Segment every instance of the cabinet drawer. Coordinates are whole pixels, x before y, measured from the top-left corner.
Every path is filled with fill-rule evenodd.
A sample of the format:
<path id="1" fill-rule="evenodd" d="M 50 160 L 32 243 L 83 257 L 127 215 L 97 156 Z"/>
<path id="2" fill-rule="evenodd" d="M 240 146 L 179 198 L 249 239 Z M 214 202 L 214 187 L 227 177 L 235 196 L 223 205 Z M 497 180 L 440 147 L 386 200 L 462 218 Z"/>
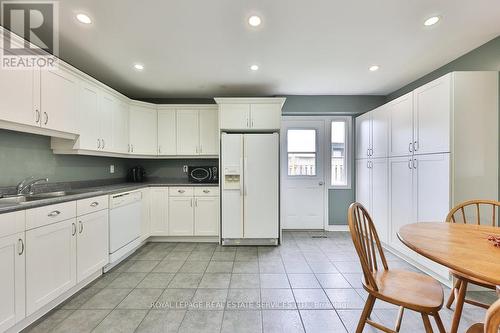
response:
<path id="1" fill-rule="evenodd" d="M 197 196 L 218 196 L 219 194 L 219 188 L 217 187 L 196 187 L 194 190 L 194 195 Z"/>
<path id="2" fill-rule="evenodd" d="M 169 196 L 185 196 L 183 197 L 189 196 L 193 196 L 194 194 L 194 189 L 191 187 L 170 187 L 169 190 Z"/>
<path id="3" fill-rule="evenodd" d="M 76 201 L 62 203 L 26 210 L 26 228 L 27 230 L 50 224 L 52 223 L 61 221 L 76 217 Z"/>
<path id="4" fill-rule="evenodd" d="M 108 195 L 102 195 L 104 196 L 95 197 L 79 200 L 77 202 L 77 215 L 80 216 L 90 213 L 105 209 L 109 208 L 108 207 L 109 200 Z"/>
<path id="5" fill-rule="evenodd" d="M 0 214 L 0 238 L 3 237 L 18 233 L 19 232 L 24 232 L 25 228 L 25 211 L 18 211 L 10 213 Z"/>

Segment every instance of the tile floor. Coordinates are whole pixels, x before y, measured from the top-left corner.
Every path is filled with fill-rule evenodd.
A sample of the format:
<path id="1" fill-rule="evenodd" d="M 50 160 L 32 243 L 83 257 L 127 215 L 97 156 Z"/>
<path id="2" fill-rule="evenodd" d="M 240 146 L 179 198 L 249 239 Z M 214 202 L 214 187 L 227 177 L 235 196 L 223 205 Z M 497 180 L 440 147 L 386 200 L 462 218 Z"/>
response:
<path id="1" fill-rule="evenodd" d="M 120 265 L 100 278 L 26 330 L 30 332 L 258 332 L 354 332 L 364 303 L 365 293 L 360 283 L 361 270 L 348 233 L 285 232 L 283 245 L 279 247 L 220 247 L 215 244 L 197 243 L 149 243 Z M 392 305 L 377 301 L 372 318 L 392 328 L 398 310 Z M 406 311 L 401 332 L 424 332 L 419 314 Z M 460 331 L 464 332 L 469 325 L 484 318 L 484 311 L 467 305 L 464 311 Z M 387 252 L 390 267 L 415 269 Z M 494 293 L 476 292 L 472 296 L 493 301 L 495 297 Z M 443 308 L 441 315 L 448 329 L 452 312 Z M 312 238 L 318 234 L 324 234 L 328 238 Z M 367 327 L 364 332 L 376 332 L 371 328 Z"/>

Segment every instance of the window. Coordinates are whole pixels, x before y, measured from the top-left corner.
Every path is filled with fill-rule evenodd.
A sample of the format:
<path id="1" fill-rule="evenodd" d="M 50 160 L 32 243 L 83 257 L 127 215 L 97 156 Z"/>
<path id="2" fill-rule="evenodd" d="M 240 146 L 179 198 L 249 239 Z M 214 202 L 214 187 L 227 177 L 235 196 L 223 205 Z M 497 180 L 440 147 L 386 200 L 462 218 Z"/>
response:
<path id="1" fill-rule="evenodd" d="M 348 140 L 347 133 L 347 120 L 331 120 L 331 138 L 330 142 L 331 160 L 331 186 L 347 187 L 348 185 L 347 177 L 348 173 L 347 158 L 347 144 Z"/>
<path id="2" fill-rule="evenodd" d="M 312 129 L 289 129 L 287 132 L 288 173 L 289 176 L 316 176 L 316 130 Z"/>

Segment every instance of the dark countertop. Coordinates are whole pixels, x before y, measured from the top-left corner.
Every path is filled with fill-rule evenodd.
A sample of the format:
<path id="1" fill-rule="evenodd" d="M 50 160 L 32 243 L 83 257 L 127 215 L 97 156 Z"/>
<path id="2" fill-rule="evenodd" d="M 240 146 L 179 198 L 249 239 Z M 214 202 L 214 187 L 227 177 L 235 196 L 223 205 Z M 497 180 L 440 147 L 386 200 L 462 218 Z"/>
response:
<path id="1" fill-rule="evenodd" d="M 71 194 L 63 196 L 27 202 L 20 204 L 16 203 L 2 204 L 0 202 L 0 214 L 23 210 L 44 206 L 94 197 L 104 195 L 108 195 L 137 190 L 149 187 L 218 187 L 218 184 L 200 184 L 190 183 L 183 179 L 162 179 L 160 180 L 154 180 L 141 183 L 120 183 L 116 184 L 90 187 L 86 187 L 75 189 L 71 189 Z"/>

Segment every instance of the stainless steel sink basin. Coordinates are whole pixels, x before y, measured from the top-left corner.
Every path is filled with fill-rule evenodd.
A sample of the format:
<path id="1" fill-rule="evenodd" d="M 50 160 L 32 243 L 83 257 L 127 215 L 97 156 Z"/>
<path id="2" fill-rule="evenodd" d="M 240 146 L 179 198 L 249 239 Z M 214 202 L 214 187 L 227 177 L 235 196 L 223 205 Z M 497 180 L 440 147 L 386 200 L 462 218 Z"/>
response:
<path id="1" fill-rule="evenodd" d="M 42 193 L 33 195 L 26 197 L 34 200 L 39 200 L 58 197 L 69 195 L 69 193 L 65 191 L 56 191 L 58 192 L 54 192 Z"/>
<path id="2" fill-rule="evenodd" d="M 31 195 L 8 196 L 6 197 L 0 198 L 0 204 L 24 204 L 35 201 L 53 198 L 69 195 L 69 193 L 65 191 L 56 191 L 58 192 L 39 193 L 41 194 Z"/>

